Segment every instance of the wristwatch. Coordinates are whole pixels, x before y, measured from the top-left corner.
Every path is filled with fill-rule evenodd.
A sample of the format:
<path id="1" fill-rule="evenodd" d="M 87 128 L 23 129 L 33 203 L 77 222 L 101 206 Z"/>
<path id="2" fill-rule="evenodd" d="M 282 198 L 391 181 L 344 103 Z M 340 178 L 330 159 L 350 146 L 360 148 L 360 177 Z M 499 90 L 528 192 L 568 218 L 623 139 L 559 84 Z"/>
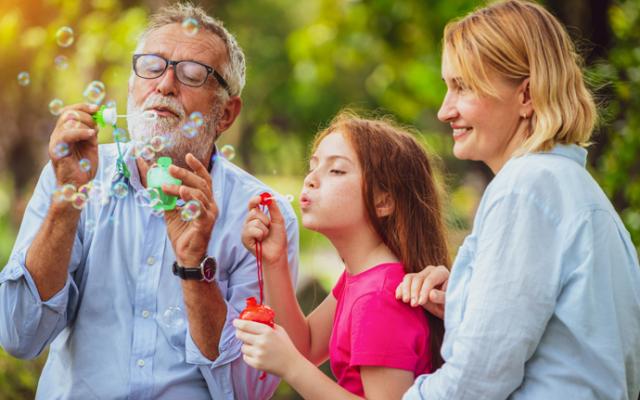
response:
<path id="1" fill-rule="evenodd" d="M 196 280 L 203 281 L 210 283 L 214 281 L 217 267 L 217 263 L 214 257 L 205 256 L 198 267 L 187 267 L 179 265 L 177 261 L 174 262 L 172 269 L 173 274 L 185 280 Z"/>

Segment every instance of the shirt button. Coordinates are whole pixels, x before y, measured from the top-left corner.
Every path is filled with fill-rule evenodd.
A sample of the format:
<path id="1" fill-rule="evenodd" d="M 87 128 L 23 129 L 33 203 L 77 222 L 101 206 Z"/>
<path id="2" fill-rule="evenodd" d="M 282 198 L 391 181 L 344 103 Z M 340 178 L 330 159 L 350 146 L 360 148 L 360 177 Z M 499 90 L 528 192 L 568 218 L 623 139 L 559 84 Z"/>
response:
<path id="1" fill-rule="evenodd" d="M 148 318 L 150 314 L 151 313 L 147 310 L 144 310 L 142 313 L 143 318 Z"/>
<path id="2" fill-rule="evenodd" d="M 155 264 L 156 261 L 154 257 L 153 256 L 149 256 L 146 261 L 146 262 L 148 265 L 152 265 Z"/>
<path id="3" fill-rule="evenodd" d="M 139 359 L 137 362 L 137 365 L 142 368 L 143 366 L 144 368 L 145 363 L 143 359 Z"/>

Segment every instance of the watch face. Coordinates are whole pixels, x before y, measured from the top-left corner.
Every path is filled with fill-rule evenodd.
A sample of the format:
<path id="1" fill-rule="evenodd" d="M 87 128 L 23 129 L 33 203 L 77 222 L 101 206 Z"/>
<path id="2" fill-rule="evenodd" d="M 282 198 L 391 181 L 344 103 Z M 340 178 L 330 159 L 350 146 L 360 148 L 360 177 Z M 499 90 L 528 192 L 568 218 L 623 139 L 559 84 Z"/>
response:
<path id="1" fill-rule="evenodd" d="M 204 260 L 202 268 L 203 278 L 205 281 L 210 282 L 215 278 L 216 267 L 216 263 L 214 259 L 209 257 Z"/>

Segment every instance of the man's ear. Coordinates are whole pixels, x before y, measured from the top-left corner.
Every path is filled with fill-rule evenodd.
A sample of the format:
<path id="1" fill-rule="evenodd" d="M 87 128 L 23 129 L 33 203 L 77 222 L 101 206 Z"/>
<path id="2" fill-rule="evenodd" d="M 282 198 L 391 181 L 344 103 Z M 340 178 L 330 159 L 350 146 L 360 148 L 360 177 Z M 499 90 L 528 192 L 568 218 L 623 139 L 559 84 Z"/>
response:
<path id="1" fill-rule="evenodd" d="M 394 210 L 395 206 L 394 202 L 391 196 L 387 193 L 379 193 L 374 196 L 376 214 L 378 218 L 386 217 L 392 214 Z"/>
<path id="2" fill-rule="evenodd" d="M 222 115 L 218 121 L 216 127 L 216 131 L 220 134 L 225 131 L 233 124 L 240 112 L 242 107 L 242 99 L 238 96 L 234 96 L 229 98 L 225 103 Z"/>

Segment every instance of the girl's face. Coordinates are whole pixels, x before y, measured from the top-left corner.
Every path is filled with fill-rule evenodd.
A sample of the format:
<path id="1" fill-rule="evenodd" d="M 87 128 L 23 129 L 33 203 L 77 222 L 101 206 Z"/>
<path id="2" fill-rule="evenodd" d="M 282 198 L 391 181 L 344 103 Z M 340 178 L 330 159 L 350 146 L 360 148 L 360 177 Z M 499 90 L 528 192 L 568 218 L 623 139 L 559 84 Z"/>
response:
<path id="1" fill-rule="evenodd" d="M 362 193 L 362 171 L 357 155 L 349 142 L 341 132 L 337 131 L 327 135 L 320 143 L 311 158 L 309 172 L 305 179 L 300 199 L 302 215 L 302 224 L 307 228 L 324 234 L 329 237 L 336 235 L 346 234 L 364 225 L 368 219 Z"/>
<path id="2" fill-rule="evenodd" d="M 526 85 L 515 85 L 497 77 L 490 77 L 490 83 L 495 88 L 498 98 L 478 95 L 467 88 L 459 76 L 455 75 L 443 56 L 442 73 L 443 79 L 447 86 L 447 92 L 438 114 L 438 119 L 451 125 L 454 142 L 453 154 L 459 159 L 482 161 L 491 168 L 495 174 L 500 169 L 522 142 L 522 114 L 530 114 L 529 108 L 523 105 Z"/>

